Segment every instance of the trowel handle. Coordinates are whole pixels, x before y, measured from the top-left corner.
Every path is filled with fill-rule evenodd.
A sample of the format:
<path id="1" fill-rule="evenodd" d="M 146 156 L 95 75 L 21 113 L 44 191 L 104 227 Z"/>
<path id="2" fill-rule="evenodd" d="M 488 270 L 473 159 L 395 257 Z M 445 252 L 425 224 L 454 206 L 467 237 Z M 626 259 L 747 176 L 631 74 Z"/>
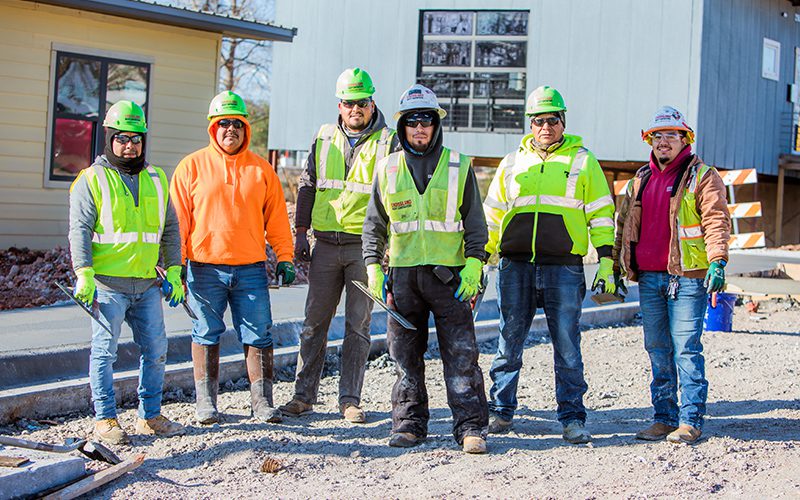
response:
<path id="1" fill-rule="evenodd" d="M 712 308 L 716 308 L 717 306 L 717 292 L 712 292 L 711 297 L 711 306 Z"/>

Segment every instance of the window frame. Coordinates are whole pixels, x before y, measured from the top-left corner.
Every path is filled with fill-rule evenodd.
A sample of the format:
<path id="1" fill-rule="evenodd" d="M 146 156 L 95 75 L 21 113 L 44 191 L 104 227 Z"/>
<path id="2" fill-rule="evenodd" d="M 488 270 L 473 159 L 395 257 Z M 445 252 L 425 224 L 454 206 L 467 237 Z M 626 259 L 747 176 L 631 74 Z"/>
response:
<path id="1" fill-rule="evenodd" d="M 115 63 L 139 66 L 147 66 L 146 97 L 145 113 L 149 124 L 153 120 L 149 111 L 153 92 L 153 73 L 155 66 L 155 58 L 151 56 L 116 51 L 112 51 L 58 43 L 51 43 L 51 51 L 48 104 L 45 147 L 43 167 L 43 187 L 48 188 L 69 188 L 74 180 L 55 177 L 52 173 L 53 161 L 53 154 L 52 149 L 55 143 L 55 128 L 56 120 L 61 117 L 56 116 L 58 57 L 62 55 L 90 58 L 101 62 L 101 68 L 110 63 Z M 99 91 L 99 100 L 98 125 L 93 139 L 97 140 L 102 133 L 102 120 L 106 111 L 106 82 L 102 80 Z M 149 150 L 149 140 L 146 145 Z M 101 77 L 106 78 L 106 74 Z"/>
<path id="2" fill-rule="evenodd" d="M 762 71 L 761 76 L 766 79 L 776 81 L 780 80 L 781 46 L 780 42 L 764 37 L 762 47 Z M 773 49 L 775 68 L 774 72 L 769 71 L 765 66 L 767 60 L 765 56 L 766 56 L 767 49 Z"/>

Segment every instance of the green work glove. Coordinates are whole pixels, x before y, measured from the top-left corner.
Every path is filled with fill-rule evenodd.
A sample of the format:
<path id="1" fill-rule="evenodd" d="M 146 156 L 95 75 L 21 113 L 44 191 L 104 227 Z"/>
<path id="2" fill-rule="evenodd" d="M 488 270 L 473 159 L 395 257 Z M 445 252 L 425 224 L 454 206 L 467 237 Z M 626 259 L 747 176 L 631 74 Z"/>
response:
<path id="1" fill-rule="evenodd" d="M 724 268 L 726 265 L 726 261 L 722 260 L 718 260 L 710 264 L 708 271 L 704 280 L 704 285 L 706 288 L 708 293 L 719 292 L 723 290 L 725 283 L 725 273 Z"/>
<path id="2" fill-rule="evenodd" d="M 84 267 L 75 270 L 77 281 L 74 290 L 75 297 L 89 307 L 92 307 L 96 295 L 95 270 L 91 267 Z"/>
<path id="3" fill-rule="evenodd" d="M 482 262 L 478 259 L 474 257 L 467 257 L 465 266 L 459 273 L 461 281 L 459 286 L 455 293 L 454 297 L 458 298 L 462 302 L 468 301 L 478 294 L 482 270 Z"/>
<path id="4" fill-rule="evenodd" d="M 296 276 L 296 272 L 294 267 L 292 263 L 287 261 L 278 262 L 276 269 L 276 276 L 283 276 L 283 285 L 289 285 L 294 281 Z"/>
<path id="5" fill-rule="evenodd" d="M 166 278 L 162 284 L 162 290 L 165 296 L 165 301 L 172 307 L 176 307 L 185 301 L 185 292 L 181 278 L 182 266 L 176 265 L 168 268 L 166 274 Z"/>
<path id="6" fill-rule="evenodd" d="M 381 265 L 377 263 L 367 265 L 368 283 L 368 287 L 373 296 L 382 299 L 385 303 L 386 299 L 386 291 L 385 287 L 386 281 L 386 275 L 382 272 Z"/>
<path id="7" fill-rule="evenodd" d="M 613 260 L 608 257 L 602 257 L 600 260 L 599 267 L 594 279 L 592 289 L 593 291 L 599 287 L 601 282 L 603 283 L 602 292 L 613 294 L 616 292 L 616 283 L 613 268 Z"/>

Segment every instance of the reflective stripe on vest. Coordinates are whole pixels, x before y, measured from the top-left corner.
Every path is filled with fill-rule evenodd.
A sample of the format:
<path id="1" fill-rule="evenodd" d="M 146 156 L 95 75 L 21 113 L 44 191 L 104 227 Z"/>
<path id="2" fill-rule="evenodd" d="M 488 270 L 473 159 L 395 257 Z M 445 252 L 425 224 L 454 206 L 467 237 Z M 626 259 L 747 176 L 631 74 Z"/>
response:
<path id="1" fill-rule="evenodd" d="M 696 189 L 698 183 L 712 168 L 704 164 L 693 166 L 690 172 L 686 188 L 682 196 L 678 212 L 678 232 L 681 268 L 686 271 L 705 269 L 709 266 L 700 215 L 696 206 Z"/>

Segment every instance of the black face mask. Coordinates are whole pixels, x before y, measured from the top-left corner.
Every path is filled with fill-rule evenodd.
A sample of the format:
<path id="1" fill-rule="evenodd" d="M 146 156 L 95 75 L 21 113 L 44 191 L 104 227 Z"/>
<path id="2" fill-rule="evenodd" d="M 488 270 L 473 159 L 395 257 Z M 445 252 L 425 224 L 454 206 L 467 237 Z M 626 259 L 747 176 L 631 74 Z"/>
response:
<path id="1" fill-rule="evenodd" d="M 104 153 L 110 164 L 129 175 L 137 175 L 145 166 L 145 161 L 144 154 L 146 142 L 146 135 L 142 134 L 142 154 L 135 158 L 128 158 L 120 157 L 114 154 L 112 145 L 113 137 L 121 131 L 113 128 L 107 128 L 106 131 Z"/>

